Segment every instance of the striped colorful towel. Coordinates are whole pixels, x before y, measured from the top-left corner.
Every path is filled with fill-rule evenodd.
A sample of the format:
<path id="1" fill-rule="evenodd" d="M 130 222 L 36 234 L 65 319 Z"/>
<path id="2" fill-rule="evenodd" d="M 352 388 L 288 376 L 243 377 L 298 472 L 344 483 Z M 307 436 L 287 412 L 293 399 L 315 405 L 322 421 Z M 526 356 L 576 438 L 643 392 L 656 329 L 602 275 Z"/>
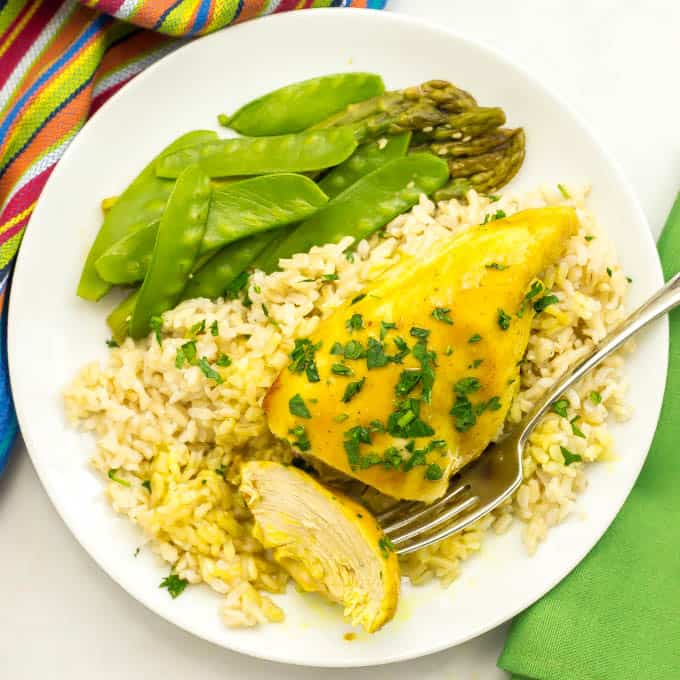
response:
<path id="1" fill-rule="evenodd" d="M 316 7 L 356 7 L 382 9 L 388 0 L 82 0 L 0 0 L 0 309 L 2 316 L 0 336 L 0 472 L 4 468 L 17 428 L 8 381 L 6 347 L 6 300 L 12 265 L 23 234 L 42 188 L 66 148 L 85 122 L 108 98 L 147 66 L 191 39 L 229 25 L 272 13 Z"/>

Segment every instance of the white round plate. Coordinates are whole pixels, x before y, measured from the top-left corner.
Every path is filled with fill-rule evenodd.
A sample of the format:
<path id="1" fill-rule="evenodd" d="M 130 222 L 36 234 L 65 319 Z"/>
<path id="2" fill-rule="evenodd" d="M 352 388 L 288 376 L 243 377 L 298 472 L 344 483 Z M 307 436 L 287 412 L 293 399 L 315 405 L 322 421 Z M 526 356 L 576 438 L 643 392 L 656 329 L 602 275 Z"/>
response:
<path id="1" fill-rule="evenodd" d="M 76 297 L 75 290 L 84 257 L 101 222 L 100 199 L 120 192 L 142 166 L 173 138 L 190 129 L 215 127 L 216 116 L 276 87 L 313 76 L 348 70 L 365 70 L 382 74 L 389 89 L 437 78 L 449 79 L 472 92 L 482 104 L 504 106 L 510 125 L 524 125 L 528 136 L 528 158 L 514 187 L 587 179 L 593 184 L 592 207 L 617 244 L 624 271 L 634 278 L 630 303 L 635 305 L 663 282 L 653 240 L 637 200 L 610 158 L 569 108 L 520 69 L 496 53 L 445 30 L 388 13 L 320 10 L 284 14 L 240 25 L 189 44 L 148 69 L 108 102 L 78 134 L 49 180 L 33 216 L 19 256 L 10 305 L 9 350 L 12 385 L 21 428 L 34 465 L 54 505 L 75 536 L 102 568 L 135 598 L 171 622 L 217 644 L 258 657 L 304 665 L 343 666 L 380 664 L 416 657 L 458 644 L 497 626 L 534 602 L 569 573 L 599 539 L 622 505 L 645 459 L 660 409 L 667 364 L 667 325 L 664 319 L 639 340 L 639 348 L 628 363 L 634 419 L 614 428 L 620 460 L 613 464 L 591 466 L 589 488 L 578 501 L 580 511 L 554 531 L 531 559 L 523 550 L 518 528 L 501 537 L 490 536 L 481 553 L 463 565 L 461 577 L 446 590 L 435 584 L 416 589 L 405 584 L 397 618 L 372 637 L 360 632 L 352 643 L 342 637 L 351 628 L 342 621 L 340 609 L 294 591 L 276 599 L 286 610 L 286 622 L 245 630 L 223 628 L 218 615 L 219 596 L 206 587 L 192 587 L 175 601 L 157 586 L 168 570 L 145 550 L 132 557 L 143 537 L 130 522 L 115 515 L 103 498 L 101 480 L 87 467 L 94 445 L 92 437 L 71 431 L 64 421 L 60 392 L 84 362 L 105 358 L 106 317 L 113 301 L 91 304 Z"/>

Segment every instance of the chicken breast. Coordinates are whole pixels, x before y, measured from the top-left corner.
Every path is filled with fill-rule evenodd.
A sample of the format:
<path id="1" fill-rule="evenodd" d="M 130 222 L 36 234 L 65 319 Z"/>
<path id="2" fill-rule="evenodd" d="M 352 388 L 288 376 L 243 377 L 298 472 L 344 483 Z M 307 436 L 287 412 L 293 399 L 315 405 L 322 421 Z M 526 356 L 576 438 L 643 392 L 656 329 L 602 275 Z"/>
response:
<path id="1" fill-rule="evenodd" d="M 398 559 L 374 518 L 362 506 L 343 495 L 327 488 L 297 468 L 273 462 L 252 461 L 242 465 L 240 491 L 255 518 L 254 536 L 267 548 L 272 549 L 274 559 L 285 568 L 304 591 L 320 593 L 332 601 L 343 605 L 345 614 L 354 625 L 361 625 L 371 634 L 392 618 L 396 609 L 400 586 Z"/>
<path id="2" fill-rule="evenodd" d="M 426 257 L 404 261 L 384 275 L 382 280 L 320 323 L 313 336 L 296 341 L 289 367 L 282 371 L 263 402 L 273 434 L 289 440 L 294 447 L 395 498 L 433 501 L 445 492 L 450 476 L 480 455 L 500 431 L 518 384 L 519 364 L 526 350 L 533 316 L 556 300 L 535 277 L 561 256 L 567 239 L 577 230 L 577 217 L 571 208 L 554 207 L 526 211 L 467 230 Z"/>

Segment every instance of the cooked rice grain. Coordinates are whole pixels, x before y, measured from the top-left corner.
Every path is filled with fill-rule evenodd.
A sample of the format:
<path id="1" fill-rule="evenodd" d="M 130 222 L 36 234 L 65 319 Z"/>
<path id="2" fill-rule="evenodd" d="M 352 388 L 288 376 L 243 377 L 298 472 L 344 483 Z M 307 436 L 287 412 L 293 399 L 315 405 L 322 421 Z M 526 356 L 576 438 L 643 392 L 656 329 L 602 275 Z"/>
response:
<path id="1" fill-rule="evenodd" d="M 128 516 L 143 531 L 155 553 L 190 583 L 206 583 L 223 595 L 221 618 L 229 626 L 250 626 L 283 619 L 283 613 L 265 593 L 283 592 L 289 578 L 252 536 L 252 519 L 238 492 L 240 462 L 250 459 L 293 460 L 289 444 L 275 440 L 268 430 L 261 403 L 265 393 L 287 361 L 295 338 L 309 335 L 323 319 L 405 255 L 417 255 L 501 209 L 508 215 L 526 208 L 563 204 L 575 206 L 582 226 L 569 242 L 563 259 L 545 272 L 543 279 L 560 301 L 535 318 L 521 377 L 521 388 L 510 410 L 509 421 L 518 422 L 569 364 L 579 359 L 623 317 L 627 284 L 611 245 L 585 206 L 586 186 L 568 186 L 568 201 L 555 186 L 523 194 L 506 193 L 496 202 L 470 191 L 467 204 L 451 201 L 435 205 L 424 196 L 410 212 L 395 219 L 383 232 L 359 243 L 350 255 L 351 238 L 284 260 L 282 270 L 269 276 L 257 270 L 250 278 L 248 295 L 253 304 L 247 307 L 238 300 L 189 300 L 164 315 L 162 346 L 152 337 L 136 343 L 129 339 L 112 351 L 107 365 L 87 364 L 64 394 L 67 415 L 74 424 L 95 434 L 96 447 L 92 463 L 107 484 L 106 493 L 115 511 Z M 531 554 L 552 527 L 570 515 L 576 495 L 586 487 L 584 464 L 613 458 L 613 442 L 606 425 L 609 417 L 628 418 L 622 356 L 611 357 L 567 394 L 570 419 L 549 413 L 531 437 L 524 460 L 524 481 L 512 500 L 462 533 L 402 559 L 402 571 L 416 584 L 435 578 L 446 586 L 458 576 L 461 562 L 480 549 L 486 531 L 505 532 L 517 517 L 523 524 L 524 543 Z M 176 368 L 177 349 L 189 338 L 191 327 L 205 319 L 207 328 L 216 320 L 220 333 L 197 335 L 197 349 L 213 366 L 221 352 L 233 359 L 230 367 L 216 368 L 224 379 L 221 385 L 205 377 L 198 366 Z M 582 462 L 565 465 L 560 446 L 582 457 Z M 324 274 L 338 274 L 338 280 L 324 281 Z M 590 398 L 592 392 L 602 396 L 598 404 Z M 568 420 L 578 416 L 576 430 Z M 114 469 L 116 481 L 106 477 Z"/>

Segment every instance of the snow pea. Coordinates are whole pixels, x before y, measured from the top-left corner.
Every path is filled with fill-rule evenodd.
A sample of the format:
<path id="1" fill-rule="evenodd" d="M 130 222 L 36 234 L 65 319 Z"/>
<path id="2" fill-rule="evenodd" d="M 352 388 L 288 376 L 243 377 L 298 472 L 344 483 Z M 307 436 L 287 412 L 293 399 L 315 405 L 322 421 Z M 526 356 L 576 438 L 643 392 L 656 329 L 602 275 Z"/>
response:
<path id="1" fill-rule="evenodd" d="M 426 152 L 392 160 L 360 179 L 343 192 L 331 200 L 320 210 L 293 230 L 289 236 L 281 242 L 275 252 L 270 255 L 265 271 L 272 271 L 280 258 L 287 258 L 296 253 L 308 251 L 312 246 L 339 242 L 344 236 L 353 236 L 356 242 L 368 236 L 417 203 L 420 194 L 430 194 L 445 184 L 449 176 L 447 162 Z"/>
<path id="2" fill-rule="evenodd" d="M 213 192 L 206 229 L 199 254 L 211 253 L 227 244 L 253 234 L 302 220 L 310 216 L 328 200 L 326 196 L 312 180 L 302 175 L 284 173 L 257 177 L 233 183 Z M 122 238 L 104 252 L 96 262 L 97 271 L 104 280 L 114 284 L 128 284 L 143 280 L 148 267 L 158 228 L 158 222 L 154 222 Z"/>
<path id="3" fill-rule="evenodd" d="M 124 285 L 143 280 L 150 262 L 158 230 L 159 221 L 154 221 L 147 225 L 139 228 L 125 236 L 107 249 L 95 262 L 96 269 L 100 277 L 106 282 L 117 285 Z"/>
<path id="4" fill-rule="evenodd" d="M 102 279 L 96 270 L 95 262 L 108 247 L 129 233 L 159 218 L 175 183 L 159 179 L 155 173 L 155 165 L 160 156 L 186 147 L 190 147 L 217 137 L 214 131 L 198 130 L 184 134 L 163 150 L 161 154 L 149 163 L 117 199 L 108 211 L 102 225 L 88 254 L 77 289 L 77 294 L 84 299 L 97 301 L 110 290 L 111 285 Z"/>
<path id="5" fill-rule="evenodd" d="M 298 174 L 282 173 L 256 177 L 236 183 L 214 192 L 205 233 L 201 248 L 201 253 L 213 251 L 227 244 L 255 233 L 305 219 L 313 214 L 329 200 L 326 194 L 309 178 Z"/>
<path id="6" fill-rule="evenodd" d="M 229 285 L 243 272 L 247 269 L 260 253 L 277 236 L 279 229 L 259 233 L 226 246 L 215 254 L 199 269 L 192 275 L 182 294 L 181 299 L 206 298 L 215 299 L 224 295 Z"/>
<path id="7" fill-rule="evenodd" d="M 220 122 L 243 135 L 254 136 L 278 135 L 301 131 L 354 103 L 382 94 L 385 90 L 381 76 L 375 74 L 358 72 L 351 72 L 324 76 L 291 84 L 264 95 L 246 104 L 229 117 L 220 116 Z"/>
<path id="8" fill-rule="evenodd" d="M 197 163 L 205 173 L 213 177 L 222 177 L 234 175 L 260 175 L 269 173 L 314 171 L 337 165 L 351 155 L 357 146 L 353 131 L 345 126 L 323 130 L 308 131 L 295 134 L 267 137 L 246 137 L 223 139 L 196 145 L 161 156 L 156 165 L 156 172 L 159 177 L 174 178 L 187 166 Z"/>
<path id="9" fill-rule="evenodd" d="M 134 311 L 137 299 L 139 295 L 139 288 L 131 293 L 122 301 L 118 305 L 107 317 L 107 323 L 112 332 L 113 339 L 121 344 L 129 334 L 129 322 Z"/>
<path id="10" fill-rule="evenodd" d="M 319 187 L 331 198 L 339 194 L 359 179 L 389 161 L 404 156 L 409 146 L 411 134 L 409 133 L 367 143 L 359 146 L 352 156 L 342 163 L 329 171 L 318 183 Z"/>
<path id="11" fill-rule="evenodd" d="M 141 287 L 130 321 L 129 334 L 134 338 L 144 337 L 149 331 L 151 318 L 160 315 L 177 304 L 198 254 L 205 230 L 210 205 L 211 191 L 209 178 L 196 166 L 190 166 L 180 175 L 172 192 L 160 220 L 156 239 L 149 267 Z"/>

